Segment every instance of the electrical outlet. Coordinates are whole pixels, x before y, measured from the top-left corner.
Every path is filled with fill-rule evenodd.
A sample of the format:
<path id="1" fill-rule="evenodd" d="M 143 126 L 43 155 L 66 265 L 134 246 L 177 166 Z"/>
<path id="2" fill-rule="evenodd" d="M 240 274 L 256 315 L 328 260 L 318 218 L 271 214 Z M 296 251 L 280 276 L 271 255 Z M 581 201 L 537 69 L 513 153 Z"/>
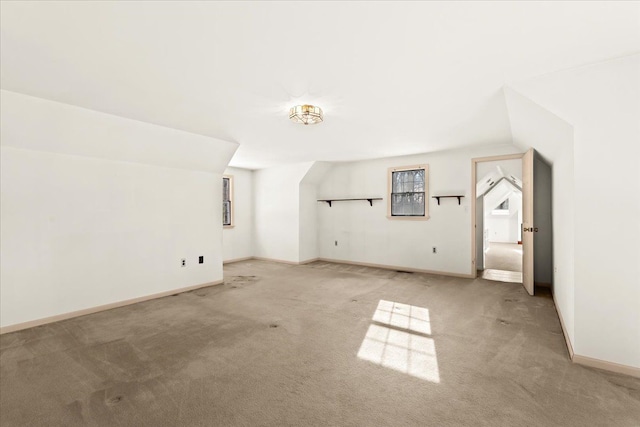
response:
<path id="1" fill-rule="evenodd" d="M 187 259 L 183 258 L 181 260 L 181 267 L 185 267 L 186 265 L 186 260 Z"/>
<path id="2" fill-rule="evenodd" d="M 437 249 L 436 247 L 432 247 L 432 253 L 436 254 L 437 253 Z"/>
<path id="3" fill-rule="evenodd" d="M 203 264 L 204 262 L 204 256 L 199 256 L 199 264 Z"/>

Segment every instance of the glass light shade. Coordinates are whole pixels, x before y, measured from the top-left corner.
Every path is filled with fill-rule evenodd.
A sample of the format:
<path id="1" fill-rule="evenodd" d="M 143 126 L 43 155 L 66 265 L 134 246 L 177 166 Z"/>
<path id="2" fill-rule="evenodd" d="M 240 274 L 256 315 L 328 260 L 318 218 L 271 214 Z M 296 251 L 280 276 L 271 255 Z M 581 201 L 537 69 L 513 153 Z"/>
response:
<path id="1" fill-rule="evenodd" d="M 291 108 L 290 110 L 289 117 L 292 121 L 306 125 L 319 123 L 323 121 L 323 113 L 321 108 L 316 106 L 310 105 L 299 105 Z"/>

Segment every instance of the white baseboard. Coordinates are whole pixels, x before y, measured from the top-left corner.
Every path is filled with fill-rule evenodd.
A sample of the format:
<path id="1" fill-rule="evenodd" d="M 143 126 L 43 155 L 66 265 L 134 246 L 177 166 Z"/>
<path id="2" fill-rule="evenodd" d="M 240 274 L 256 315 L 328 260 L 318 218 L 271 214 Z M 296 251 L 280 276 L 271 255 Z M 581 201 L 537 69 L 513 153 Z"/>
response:
<path id="1" fill-rule="evenodd" d="M 301 264 L 299 262 L 286 260 L 271 258 L 254 256 L 250 258 L 253 259 L 263 261 L 267 261 L 285 264 L 292 265 L 297 265 Z"/>
<path id="2" fill-rule="evenodd" d="M 281 263 L 292 265 L 302 265 L 317 261 L 321 261 L 349 265 L 370 267 L 398 271 L 403 271 L 428 274 L 447 276 L 465 278 L 475 278 L 478 276 L 471 274 L 464 274 L 430 270 L 418 269 L 408 267 L 359 262 L 325 258 L 314 258 L 299 262 L 263 257 L 254 256 L 249 258 L 239 259 L 237 260 L 240 261 L 251 259 Z"/>
<path id="3" fill-rule="evenodd" d="M 213 282 L 209 282 L 202 284 L 171 290 L 126 300 L 88 308 L 66 313 L 6 326 L 0 327 L 0 335 L 47 324 L 69 319 L 99 312 L 113 309 L 133 304 L 167 296 L 190 291 L 205 287 L 221 284 L 223 280 Z"/>
<path id="4" fill-rule="evenodd" d="M 419 269 L 407 267 L 379 264 L 358 262 L 334 259 L 324 258 L 320 258 L 317 260 L 328 262 L 351 265 L 377 268 L 390 270 L 411 272 L 447 276 L 465 278 L 476 278 L 476 275 L 472 274 L 465 274 L 448 272 L 428 270 Z"/>
<path id="5" fill-rule="evenodd" d="M 286 264 L 291 265 L 302 265 L 317 261 L 320 259 L 318 258 L 314 258 L 298 262 L 271 258 L 265 257 L 260 257 L 254 256 L 246 259 L 252 259 L 264 261 L 268 261 L 273 262 Z"/>
<path id="6" fill-rule="evenodd" d="M 171 290 L 131 299 L 65 313 L 6 326 L 0 327 L 0 334 L 9 333 L 38 326 L 73 318 L 108 310 L 163 297 L 223 283 L 224 281 L 220 280 L 215 282 L 210 282 L 198 285 Z M 270 258 L 253 256 L 224 261 L 224 265 L 253 259 L 267 261 L 282 263 L 292 265 L 302 265 L 317 261 L 322 261 L 353 265 L 379 268 L 393 270 L 398 270 L 440 275 L 468 278 L 473 278 L 476 276 L 436 271 L 424 270 L 395 266 L 347 261 L 321 258 L 314 258 L 298 262 Z"/>
<path id="7" fill-rule="evenodd" d="M 554 306 L 560 322 L 563 334 L 566 344 L 570 359 L 573 360 L 574 356 L 574 352 L 573 347 L 571 342 L 564 322 L 560 311 L 559 311 L 555 301 L 555 296 L 552 291 L 552 299 L 554 303 Z"/>
<path id="8" fill-rule="evenodd" d="M 235 258 L 236 259 L 223 260 L 223 264 L 227 264 L 239 262 L 253 259 L 255 257 L 250 256 L 249 257 Z"/>
<path id="9" fill-rule="evenodd" d="M 555 301 L 555 296 L 552 291 L 554 306 L 558 315 L 569 355 L 570 360 L 574 363 L 586 366 L 600 369 L 612 372 L 624 374 L 638 378 L 640 378 L 640 368 L 624 365 L 580 355 L 574 353 L 573 347 L 568 335 L 566 327 L 560 311 L 559 311 Z"/>
<path id="10" fill-rule="evenodd" d="M 600 369 L 617 373 L 625 374 L 633 377 L 640 378 L 640 368 L 629 366 L 592 358 L 575 354 L 572 360 L 574 363 L 586 366 Z"/>

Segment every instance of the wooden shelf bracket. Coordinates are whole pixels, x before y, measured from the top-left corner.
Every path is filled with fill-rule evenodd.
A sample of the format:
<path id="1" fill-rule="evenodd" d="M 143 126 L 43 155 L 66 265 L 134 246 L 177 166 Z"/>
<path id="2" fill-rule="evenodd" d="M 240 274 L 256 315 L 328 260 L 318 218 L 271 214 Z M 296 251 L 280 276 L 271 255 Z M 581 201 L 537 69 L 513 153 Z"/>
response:
<path id="1" fill-rule="evenodd" d="M 369 202 L 370 206 L 372 206 L 374 200 L 384 200 L 381 198 L 351 198 L 347 199 L 326 199 L 316 200 L 319 202 L 325 202 L 331 207 L 333 202 L 348 201 L 365 201 L 365 200 Z"/>
<path id="2" fill-rule="evenodd" d="M 465 197 L 463 196 L 465 195 L 444 195 L 442 196 L 432 196 L 433 199 L 434 197 L 437 201 L 438 205 L 440 205 L 440 198 L 456 198 L 458 199 L 458 203 L 460 206 L 461 202 L 461 198 Z"/>

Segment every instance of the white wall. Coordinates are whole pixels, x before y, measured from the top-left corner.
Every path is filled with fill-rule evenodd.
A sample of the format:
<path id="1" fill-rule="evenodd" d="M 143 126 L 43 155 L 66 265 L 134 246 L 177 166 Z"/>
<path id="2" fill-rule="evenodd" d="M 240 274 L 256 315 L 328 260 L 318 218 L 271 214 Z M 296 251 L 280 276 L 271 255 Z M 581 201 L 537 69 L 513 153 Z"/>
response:
<path id="1" fill-rule="evenodd" d="M 496 216 L 489 214 L 485 218 L 485 229 L 487 232 L 487 239 L 489 243 L 514 243 L 511 238 L 511 229 L 512 223 L 515 224 L 512 218 L 508 216 Z"/>
<path id="2" fill-rule="evenodd" d="M 222 279 L 221 173 L 236 148 L 235 144 L 164 128 L 2 90 L 0 211 L 1 241 L 0 323 L 2 327 L 97 306 Z M 180 267 L 180 258 L 187 258 L 187 267 Z M 201 254 L 206 262 L 200 265 L 196 261 Z"/>
<path id="3" fill-rule="evenodd" d="M 258 257 L 298 263 L 300 259 L 299 231 L 300 227 L 300 183 L 313 164 L 312 162 L 287 165 L 258 170 L 253 173 L 254 196 L 254 255 Z"/>
<path id="4" fill-rule="evenodd" d="M 326 173 L 331 168 L 331 164 L 326 162 L 315 162 L 301 180 L 299 189 L 300 197 L 299 242 L 299 262 L 305 262 L 319 258 L 318 231 L 318 205 L 317 188 L 319 183 Z"/>
<path id="5" fill-rule="evenodd" d="M 334 203 L 331 208 L 325 203 L 318 206 L 320 256 L 324 258 L 385 265 L 466 275 L 475 274 L 471 262 L 471 212 L 469 199 L 471 192 L 471 158 L 519 152 L 513 145 L 503 145 L 383 159 L 335 164 L 326 174 L 318 189 L 319 198 L 348 198 L 383 197 L 384 201 L 374 201 L 372 208 L 366 201 Z M 387 184 L 388 168 L 419 164 L 429 164 L 429 221 L 387 220 Z M 460 194 L 465 195 L 460 206 L 456 199 L 442 199 L 439 207 L 432 195 Z M 437 247 L 437 254 L 432 253 L 432 246 Z"/>
<path id="6" fill-rule="evenodd" d="M 299 209 L 299 253 L 298 260 L 301 262 L 312 260 L 318 258 L 318 249 L 317 210 L 317 185 L 312 183 L 308 183 L 300 182 L 299 191 L 300 196 L 299 201 L 300 204 Z"/>
<path id="7" fill-rule="evenodd" d="M 556 182 L 557 156 L 553 163 L 554 197 L 554 214 L 559 211 L 556 201 L 566 199 L 576 207 L 573 212 L 575 255 L 575 302 L 574 347 L 575 354 L 640 368 L 640 247 L 637 242 L 640 238 L 640 137 L 640 55 L 633 55 L 592 65 L 550 74 L 518 85 L 517 90 L 574 126 L 574 166 L 572 179 L 575 184 L 573 195 L 568 192 L 557 193 Z M 554 234 L 561 232 L 554 217 Z M 554 257 L 560 251 L 554 246 Z M 568 267 L 560 264 L 559 269 Z"/>
<path id="8" fill-rule="evenodd" d="M 253 183 L 253 171 L 239 168 L 228 168 L 224 171 L 224 175 L 229 175 L 233 177 L 233 199 L 232 203 L 233 221 L 233 226 L 223 228 L 223 247 L 224 261 L 228 261 L 245 258 L 253 256 L 253 231 L 254 225 L 253 204 L 254 200 Z"/>
<path id="9" fill-rule="evenodd" d="M 508 215 L 497 215 L 492 213 L 493 209 L 486 207 L 489 205 L 484 205 L 485 211 L 485 219 L 484 228 L 488 230 L 488 242 L 518 243 L 518 231 L 520 227 L 518 220 L 518 214 L 521 210 L 522 198 L 514 195 L 508 198 L 510 207 Z"/>
<path id="10" fill-rule="evenodd" d="M 574 201 L 573 126 L 516 91 L 507 87 L 505 91 L 515 146 L 521 147 L 523 151 L 534 146 L 552 165 L 552 203 L 553 255 L 553 292 L 556 306 L 564 324 L 569 341 L 575 346 L 575 278 L 574 259 L 575 255 L 574 244 Z"/>

